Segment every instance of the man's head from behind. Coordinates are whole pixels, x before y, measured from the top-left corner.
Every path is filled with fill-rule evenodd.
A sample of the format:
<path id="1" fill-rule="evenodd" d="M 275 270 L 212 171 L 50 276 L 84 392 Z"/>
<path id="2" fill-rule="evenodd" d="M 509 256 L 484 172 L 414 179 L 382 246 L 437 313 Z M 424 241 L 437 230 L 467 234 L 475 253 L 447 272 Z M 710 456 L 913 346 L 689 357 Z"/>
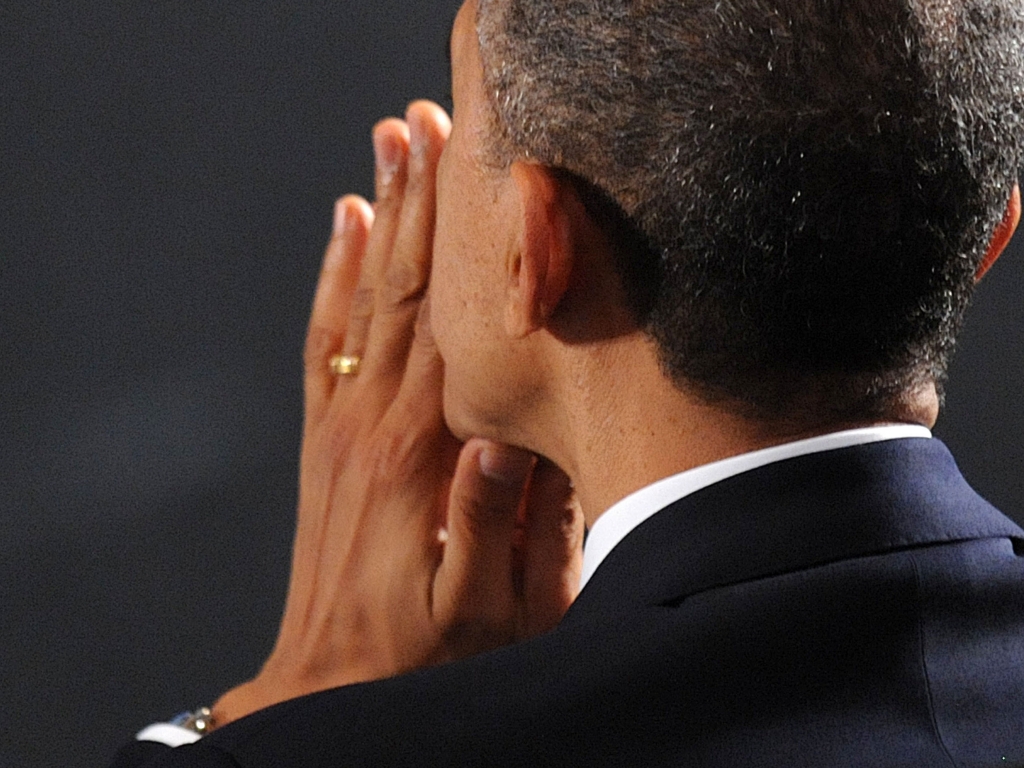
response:
<path id="1" fill-rule="evenodd" d="M 728 402 L 754 418 L 778 419 L 809 408 L 820 422 L 884 416 L 904 393 L 929 382 L 941 383 L 976 273 L 1017 177 L 1024 134 L 1024 10 L 1018 0 L 616 0 L 480 0 L 476 18 L 489 123 L 485 152 L 496 170 L 522 159 L 566 171 L 594 218 L 610 233 L 628 306 L 638 325 L 656 342 L 664 371 L 680 386 L 709 401 Z"/>

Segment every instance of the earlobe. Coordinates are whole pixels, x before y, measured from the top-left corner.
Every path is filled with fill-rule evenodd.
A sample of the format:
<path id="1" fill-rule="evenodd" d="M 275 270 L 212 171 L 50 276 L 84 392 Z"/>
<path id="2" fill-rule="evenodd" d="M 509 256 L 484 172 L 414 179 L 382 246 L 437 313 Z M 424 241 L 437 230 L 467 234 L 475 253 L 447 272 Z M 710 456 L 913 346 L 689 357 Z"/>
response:
<path id="1" fill-rule="evenodd" d="M 548 167 L 532 163 L 514 162 L 510 170 L 519 204 L 518 236 L 514 252 L 510 254 L 507 267 L 508 279 L 507 324 L 509 333 L 516 337 L 523 337 L 545 325 L 567 290 L 573 262 L 573 240 L 561 182 Z"/>
<path id="2" fill-rule="evenodd" d="M 996 229 L 989 244 L 987 251 L 975 274 L 975 281 L 980 280 L 995 262 L 1009 243 L 1021 219 L 1021 194 L 1019 186 L 1015 184 L 1002 220 Z"/>

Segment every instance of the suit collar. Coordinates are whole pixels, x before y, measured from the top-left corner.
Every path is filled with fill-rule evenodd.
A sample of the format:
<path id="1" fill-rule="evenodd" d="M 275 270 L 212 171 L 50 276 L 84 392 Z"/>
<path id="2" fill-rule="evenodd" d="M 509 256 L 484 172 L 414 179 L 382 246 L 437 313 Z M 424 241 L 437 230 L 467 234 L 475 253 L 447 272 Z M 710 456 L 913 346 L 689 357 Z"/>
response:
<path id="1" fill-rule="evenodd" d="M 1024 532 L 975 493 L 961 476 L 948 449 L 938 440 L 907 439 L 882 442 L 802 456 L 755 469 L 707 487 L 672 504 L 637 527 L 619 543 L 598 568 L 567 616 L 608 610 L 610 605 L 669 604 L 707 589 L 851 558 L 937 543 L 984 538 L 1024 538 Z"/>
<path id="2" fill-rule="evenodd" d="M 931 432 L 925 426 L 904 424 L 882 424 L 833 432 L 777 445 L 733 456 L 693 468 L 657 481 L 633 493 L 611 506 L 593 525 L 586 540 L 581 586 L 585 585 L 603 559 L 630 531 L 654 514 L 678 500 L 703 488 L 731 477 L 776 462 L 809 454 L 886 440 L 914 437 L 931 438 Z"/>

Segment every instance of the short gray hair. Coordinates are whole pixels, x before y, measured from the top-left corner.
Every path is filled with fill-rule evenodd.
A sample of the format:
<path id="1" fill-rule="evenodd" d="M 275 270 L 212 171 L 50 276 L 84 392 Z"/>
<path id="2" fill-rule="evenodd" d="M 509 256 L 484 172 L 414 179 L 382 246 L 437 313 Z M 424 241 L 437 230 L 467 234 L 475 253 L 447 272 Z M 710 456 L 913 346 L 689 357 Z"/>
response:
<path id="1" fill-rule="evenodd" d="M 624 282 L 657 281 L 628 293 L 653 296 L 648 306 L 633 307 L 644 328 L 656 340 L 667 374 L 711 400 L 733 400 L 756 416 L 784 418 L 805 406 L 809 385 L 828 417 L 879 414 L 910 387 L 932 379 L 941 385 L 979 262 L 1020 168 L 1024 123 L 1024 3 L 1015 0 L 480 0 L 477 23 L 487 92 L 494 111 L 493 156 L 498 164 L 525 158 L 568 171 L 608 196 L 638 231 L 642 244 L 621 265 Z M 632 264 L 644 250 L 654 254 L 655 269 Z"/>

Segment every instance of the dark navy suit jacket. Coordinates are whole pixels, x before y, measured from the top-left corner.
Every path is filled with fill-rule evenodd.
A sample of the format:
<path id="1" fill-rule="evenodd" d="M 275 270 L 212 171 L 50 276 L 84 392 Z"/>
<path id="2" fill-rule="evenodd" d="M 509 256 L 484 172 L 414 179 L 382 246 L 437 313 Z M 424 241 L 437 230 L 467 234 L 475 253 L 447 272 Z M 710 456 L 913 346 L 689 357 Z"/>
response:
<path id="1" fill-rule="evenodd" d="M 194 745 L 174 749 L 137 742 L 125 748 L 114 765 L 178 768 L 379 766 L 688 766 L 741 768 L 797 766 L 1024 766 L 1024 532 L 968 488 L 946 448 L 938 440 L 904 439 L 795 458 L 735 476 L 680 500 L 639 526 L 610 553 L 555 631 L 536 639 L 448 665 L 373 683 L 346 687 L 283 703 L 222 728 Z"/>

